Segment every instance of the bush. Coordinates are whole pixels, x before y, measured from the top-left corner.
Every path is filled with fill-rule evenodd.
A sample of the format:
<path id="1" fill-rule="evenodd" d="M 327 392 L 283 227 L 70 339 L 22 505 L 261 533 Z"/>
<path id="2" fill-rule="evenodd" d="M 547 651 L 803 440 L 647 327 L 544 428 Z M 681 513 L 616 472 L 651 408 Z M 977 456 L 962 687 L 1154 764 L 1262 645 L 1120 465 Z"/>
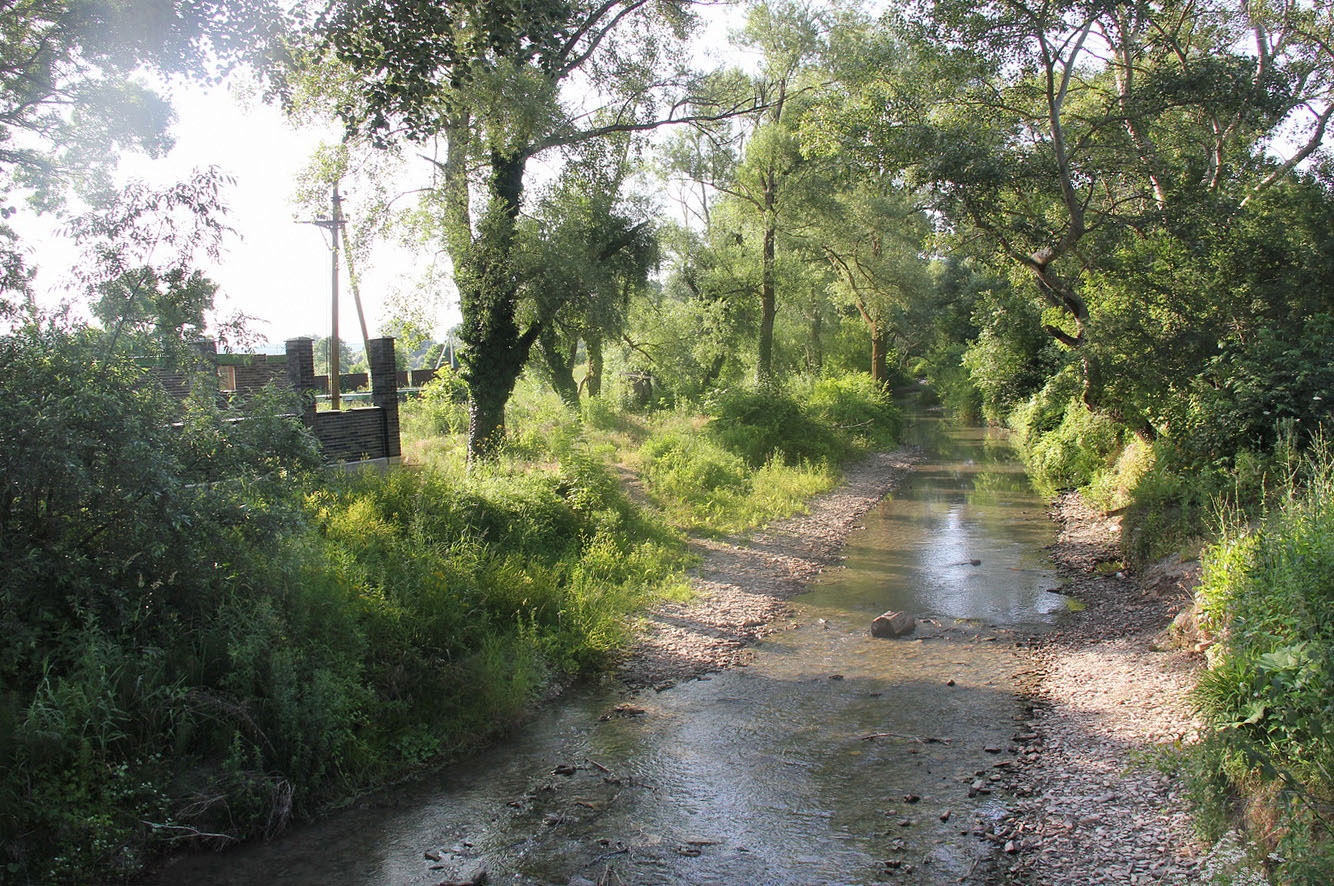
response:
<path id="1" fill-rule="evenodd" d="M 1328 691 L 1334 676 L 1334 464 L 1326 447 L 1308 461 L 1309 480 L 1269 512 L 1256 529 L 1235 531 L 1207 551 L 1197 599 L 1208 625 L 1221 639 L 1209 652 L 1209 669 L 1198 690 L 1198 701 L 1214 732 L 1202 750 L 1204 767 L 1223 774 L 1232 789 L 1266 806 L 1276 825 L 1271 833 L 1259 835 L 1276 843 L 1283 861 L 1276 882 L 1325 884 L 1334 880 L 1334 854 L 1329 831 L 1334 813 L 1334 711 Z"/>
<path id="2" fill-rule="evenodd" d="M 656 433 L 639 451 L 649 493 L 671 522 L 684 528 L 718 531 L 738 531 L 797 512 L 809 497 L 830 487 L 835 477 L 827 467 L 806 464 L 790 466 L 774 460 L 754 471 L 738 456 L 726 450 L 705 435 L 681 430 Z"/>
<path id="3" fill-rule="evenodd" d="M 803 461 L 836 464 L 850 453 L 852 447 L 834 429 L 813 419 L 789 394 L 777 388 L 734 388 L 720 394 L 711 405 L 710 414 L 714 417 L 708 428 L 711 435 L 723 448 L 738 455 L 754 468 L 776 458 L 787 464 L 796 464 Z"/>
<path id="4" fill-rule="evenodd" d="M 421 387 L 418 397 L 403 406 L 403 420 L 406 433 L 416 437 L 453 435 L 464 432 L 468 428 L 467 389 L 463 381 L 448 367 L 441 367 L 436 377 Z"/>
<path id="5" fill-rule="evenodd" d="M 1148 562 L 1184 548 L 1193 548 L 1215 533 L 1217 516 L 1226 511 L 1244 519 L 1261 513 L 1267 502 L 1289 485 L 1301 462 L 1295 434 L 1279 429 L 1274 447 L 1266 451 L 1242 450 L 1201 463 L 1197 453 L 1169 438 L 1154 443 L 1151 463 L 1131 489 L 1129 503 L 1123 521 L 1122 545 L 1128 557 L 1135 562 Z"/>
<path id="6" fill-rule="evenodd" d="M 621 642 L 625 615 L 657 591 L 673 589 L 686 555 L 675 536 L 634 509 L 606 469 L 568 447 L 557 462 L 452 472 L 438 468 L 375 473 L 313 472 L 314 442 L 278 401 L 263 401 L 244 422 L 230 421 L 208 393 L 180 408 L 159 395 L 136 365 L 105 357 L 96 331 L 51 326 L 1 337 L 0 451 L 6 484 L 0 502 L 0 631 L 0 866 L 17 881 L 66 882 L 131 875 L 158 848 L 200 831 L 235 838 L 274 832 L 288 819 L 472 744 L 515 717 L 542 683 L 597 667 Z"/>
<path id="7" fill-rule="evenodd" d="M 887 391 L 866 373 L 855 372 L 838 375 L 794 379 L 789 388 L 794 398 L 803 404 L 805 411 L 818 422 L 850 436 L 861 445 L 869 447 L 891 447 L 897 442 L 902 431 L 902 417 Z"/>
<path id="8" fill-rule="evenodd" d="M 1089 484 L 1111 469 L 1125 444 L 1126 434 L 1123 428 L 1109 418 L 1090 412 L 1076 396 L 1077 383 L 1070 372 L 1059 375 L 1010 416 L 1017 446 L 1035 486 L 1045 495 Z"/>

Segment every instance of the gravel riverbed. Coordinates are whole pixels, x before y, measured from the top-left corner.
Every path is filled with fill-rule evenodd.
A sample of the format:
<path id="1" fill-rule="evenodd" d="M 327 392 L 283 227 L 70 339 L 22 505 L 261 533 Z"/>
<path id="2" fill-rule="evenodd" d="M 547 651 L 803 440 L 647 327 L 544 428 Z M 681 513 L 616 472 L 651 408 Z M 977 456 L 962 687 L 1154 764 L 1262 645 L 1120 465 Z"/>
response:
<path id="1" fill-rule="evenodd" d="M 1034 666 L 1023 680 L 1033 711 L 1019 740 L 1021 765 L 1011 771 L 1011 815 L 997 826 L 995 840 L 1004 848 L 987 881 L 1010 884 L 1182 884 L 1199 882 L 1203 849 L 1191 833 L 1183 786 L 1173 759 L 1182 746 L 1195 741 L 1199 727 L 1188 697 L 1203 665 L 1201 655 L 1185 649 L 1161 649 L 1164 630 L 1188 601 L 1197 570 L 1189 564 L 1139 577 L 1119 571 L 1119 518 L 1100 515 L 1071 494 L 1059 499 L 1051 509 L 1061 533 L 1050 551 L 1066 582 L 1061 590 L 1087 607 L 1069 615 L 1055 631 L 1036 637 L 1030 648 Z"/>
<path id="2" fill-rule="evenodd" d="M 916 449 L 904 448 L 895 451 L 874 453 L 848 467 L 839 486 L 811 500 L 806 512 L 775 522 L 747 536 L 692 539 L 691 545 L 702 560 L 689 574 L 697 596 L 683 603 L 667 601 L 642 616 L 636 641 L 620 668 L 620 677 L 630 686 L 664 689 L 677 682 L 749 662 L 754 641 L 773 632 L 775 622 L 792 611 L 788 602 L 823 570 L 840 562 L 839 553 L 858 520 L 901 481 L 921 455 Z"/>
<path id="3" fill-rule="evenodd" d="M 1203 665 L 1201 655 L 1188 649 L 1160 649 L 1164 630 L 1187 603 L 1196 573 L 1189 564 L 1145 577 L 1120 572 L 1119 519 L 1094 512 L 1072 493 L 1053 503 L 1052 516 L 1061 529 L 1050 551 L 1064 582 L 1059 591 L 1084 605 L 1055 628 L 1021 643 L 1032 663 L 1017 678 L 1029 715 L 1014 736 L 1015 765 L 1006 770 L 1004 786 L 1009 814 L 981 835 L 996 849 L 990 864 L 980 865 L 968 881 L 1001 884 L 1181 884 L 1200 882 L 1205 849 L 1191 833 L 1182 780 L 1174 770 L 1174 754 L 1197 738 L 1198 726 L 1188 696 Z M 630 687 L 664 689 L 681 681 L 749 662 L 754 642 L 774 631 L 777 622 L 792 611 L 789 601 L 822 571 L 839 563 L 845 540 L 862 516 L 900 482 L 922 455 L 914 449 L 874 454 L 848 469 L 839 487 L 813 500 L 807 512 L 778 522 L 748 536 L 691 540 L 702 561 L 689 574 L 698 596 L 684 603 L 666 602 L 643 615 L 637 640 L 620 667 L 620 677 Z"/>

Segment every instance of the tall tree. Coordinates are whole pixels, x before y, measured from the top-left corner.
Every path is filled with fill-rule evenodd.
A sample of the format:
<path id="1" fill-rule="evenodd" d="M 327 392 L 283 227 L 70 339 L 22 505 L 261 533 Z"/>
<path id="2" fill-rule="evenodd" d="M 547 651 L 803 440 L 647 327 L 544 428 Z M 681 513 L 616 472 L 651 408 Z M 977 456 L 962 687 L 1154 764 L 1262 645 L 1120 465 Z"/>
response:
<path id="1" fill-rule="evenodd" d="M 573 376 L 581 341 L 587 350 L 588 370 L 585 380 L 588 396 L 600 396 L 604 340 L 621 335 L 631 296 L 642 289 L 657 258 L 657 243 L 647 205 L 625 199 L 622 191 L 630 166 L 624 137 L 586 145 L 577 161 L 568 164 L 556 185 L 544 197 L 521 230 L 527 254 L 524 275 L 532 291 L 528 300 L 532 320 L 541 324 L 538 347 L 548 378 L 567 405 L 578 406 L 579 387 Z"/>
<path id="2" fill-rule="evenodd" d="M 937 0 L 920 4 L 916 21 L 890 20 L 872 31 L 850 29 L 842 59 L 841 86 L 825 107 L 817 137 L 859 156 L 874 168 L 894 170 L 933 196 L 936 205 L 957 227 L 986 236 L 999 258 L 1027 273 L 1047 312 L 1044 328 L 1083 364 L 1085 403 L 1121 420 L 1146 437 L 1157 433 L 1151 418 L 1136 406 L 1108 396 L 1106 372 L 1084 283 L 1117 244 L 1150 231 L 1173 229 L 1200 213 L 1216 219 L 1235 214 L 1321 149 L 1334 103 L 1334 59 L 1328 47 L 1332 17 L 1328 5 L 1150 2 L 1138 4 Z M 1283 149 L 1277 135 L 1296 132 L 1295 146 Z"/>
<path id="3" fill-rule="evenodd" d="M 679 138 L 669 151 L 668 165 L 672 172 L 699 187 L 710 188 L 739 205 L 751 216 L 758 235 L 760 312 L 757 345 L 756 377 L 763 382 L 773 375 L 774 323 L 777 311 L 777 250 L 782 218 L 802 201 L 797 180 L 810 168 L 797 136 L 797 123 L 810 98 L 805 94 L 813 64 L 824 50 L 824 21 L 810 5 L 794 0 L 766 0 L 751 6 L 745 26 L 735 37 L 741 46 L 755 50 L 759 56 L 759 72 L 749 76 L 733 70 L 714 77 L 713 88 L 720 93 L 752 94 L 759 110 L 741 126 L 700 128 Z"/>
<path id="4" fill-rule="evenodd" d="M 865 181 L 858 183 L 845 182 L 845 187 L 820 203 L 811 232 L 835 276 L 828 291 L 835 302 L 853 307 L 866 325 L 870 342 L 870 375 L 883 386 L 889 381 L 887 358 L 893 338 L 914 303 L 924 301 L 931 284 L 927 261 L 921 255 L 929 227 L 921 211 L 889 181 Z"/>
<path id="5" fill-rule="evenodd" d="M 430 193 L 451 258 L 462 310 L 463 375 L 470 392 L 469 457 L 490 458 L 503 438 L 505 405 L 543 325 L 540 317 L 522 325 L 519 310 L 525 284 L 518 261 L 518 218 L 524 200 L 528 160 L 540 154 L 615 134 L 646 131 L 671 122 L 723 118 L 741 109 L 691 106 L 682 101 L 691 81 L 672 53 L 691 22 L 689 0 L 373 0 L 335 0 L 317 26 L 334 58 L 356 77 L 356 88 L 342 92 L 339 112 L 351 128 L 383 143 L 400 137 L 421 142 L 445 141 L 445 157 L 434 161 L 439 177 Z M 475 180 L 484 204 L 475 214 L 470 179 Z"/>

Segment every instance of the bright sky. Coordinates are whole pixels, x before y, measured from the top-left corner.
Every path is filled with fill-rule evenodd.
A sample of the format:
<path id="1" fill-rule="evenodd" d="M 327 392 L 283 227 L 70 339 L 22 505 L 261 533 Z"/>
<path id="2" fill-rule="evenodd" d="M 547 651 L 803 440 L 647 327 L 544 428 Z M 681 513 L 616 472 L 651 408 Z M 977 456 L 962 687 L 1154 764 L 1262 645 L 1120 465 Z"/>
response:
<path id="1" fill-rule="evenodd" d="M 330 319 L 330 268 L 327 234 L 314 226 L 297 223 L 293 198 L 298 176 L 321 141 L 337 141 L 336 128 L 294 128 L 278 109 L 255 100 L 238 98 L 226 84 L 207 88 L 195 83 L 176 83 L 170 96 L 177 115 L 174 148 L 162 159 L 128 154 L 119 166 L 122 179 L 139 179 L 161 186 L 183 180 L 195 169 L 215 165 L 236 180 L 225 196 L 229 209 L 227 224 L 237 232 L 227 238 L 222 262 L 202 268 L 220 287 L 219 308 L 224 315 L 238 310 L 251 317 L 250 330 L 273 344 L 295 335 L 328 334 Z M 401 248 L 383 247 L 358 269 L 368 325 L 373 336 L 387 318 L 386 299 L 396 289 L 410 289 L 421 261 Z M 43 220 L 34 225 L 34 240 L 43 241 L 36 251 L 42 302 L 51 303 L 69 295 L 63 269 L 71 266 L 73 251 L 57 237 L 58 222 Z M 740 23 L 740 9 L 721 7 L 707 11 L 707 26 L 696 41 L 694 54 L 701 66 L 718 66 L 728 30 Z M 341 337 L 354 342 L 359 338 L 354 306 L 342 271 Z M 440 307 L 437 325 L 438 336 L 459 320 L 457 301 L 451 294 Z M 344 211 L 349 217 L 357 214 L 357 194 L 345 192 Z M 542 175 L 540 159 L 533 172 Z"/>

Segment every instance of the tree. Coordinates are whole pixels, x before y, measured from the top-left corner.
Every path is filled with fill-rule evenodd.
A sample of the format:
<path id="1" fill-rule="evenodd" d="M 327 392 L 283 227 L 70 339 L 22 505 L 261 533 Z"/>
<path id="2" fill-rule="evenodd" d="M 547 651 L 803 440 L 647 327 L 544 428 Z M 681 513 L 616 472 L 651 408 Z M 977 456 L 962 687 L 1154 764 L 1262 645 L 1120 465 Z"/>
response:
<path id="1" fill-rule="evenodd" d="M 148 68 L 165 74 L 182 73 L 197 77 L 212 76 L 245 59 L 261 64 L 271 53 L 284 22 L 275 0 L 204 0 L 188 3 L 153 0 L 128 4 L 114 0 L 30 0 L 5 4 L 0 32 L 0 219 L 8 219 L 23 203 L 36 212 L 59 211 L 71 190 L 98 203 L 108 193 L 110 172 L 122 150 L 142 150 L 154 155 L 169 148 L 170 107 L 160 95 L 129 76 L 136 69 Z M 10 312 L 27 297 L 34 268 L 28 266 L 18 234 L 9 224 L 0 223 L 0 312 Z"/>
<path id="2" fill-rule="evenodd" d="M 579 388 L 572 375 L 581 342 L 586 346 L 589 364 L 585 382 L 589 396 L 600 396 L 604 340 L 621 335 L 631 297 L 642 289 L 657 258 L 657 243 L 647 206 L 641 201 L 627 201 L 621 193 L 629 170 L 628 139 L 607 139 L 584 146 L 579 157 L 567 164 L 559 181 L 539 202 L 533 217 L 520 229 L 528 255 L 524 261 L 532 320 L 542 326 L 537 345 L 549 379 L 567 405 L 578 406 Z"/>
<path id="3" fill-rule="evenodd" d="M 803 196 L 797 179 L 811 170 L 797 136 L 797 124 L 809 98 L 805 93 L 812 63 L 823 51 L 823 21 L 809 5 L 789 0 L 774 0 L 753 5 L 737 42 L 760 52 L 760 71 L 752 77 L 733 70 L 715 77 L 712 88 L 719 94 L 751 94 L 762 109 L 748 119 L 749 124 L 728 132 L 727 126 L 702 127 L 679 138 L 668 154 L 668 169 L 698 185 L 717 191 L 755 217 L 758 227 L 760 316 L 757 343 L 756 377 L 762 383 L 773 376 L 774 323 L 777 311 L 777 243 L 783 217 L 800 204 Z"/>
<path id="4" fill-rule="evenodd" d="M 878 29 L 849 28 L 839 88 L 823 110 L 818 137 L 858 156 L 871 168 L 891 170 L 930 195 L 958 232 L 976 232 L 989 240 L 998 260 L 1023 269 L 1047 311 L 1044 330 L 1082 362 L 1084 401 L 1150 438 L 1159 430 L 1141 406 L 1112 396 L 1084 281 L 1118 245 L 1156 230 L 1207 238 L 1208 230 L 1186 230 L 1201 213 L 1216 220 L 1234 215 L 1320 150 L 1334 102 L 1334 59 L 1329 52 L 1330 9 L 1322 4 L 1303 10 L 1296 4 L 1090 4 L 1052 0 L 1036 3 L 939 1 L 920 6 L 925 25 L 892 20 Z M 1275 136 L 1284 130 L 1298 133 L 1296 147 L 1280 156 Z"/>
<path id="5" fill-rule="evenodd" d="M 445 158 L 432 160 L 439 177 L 429 195 L 452 260 L 462 314 L 463 372 L 470 394 L 469 454 L 473 458 L 490 458 L 503 437 L 505 404 L 542 328 L 540 317 L 523 327 L 518 316 L 524 285 L 518 262 L 518 218 L 524 200 L 527 162 L 541 153 L 623 133 L 644 132 L 670 122 L 717 119 L 739 112 L 740 108 L 691 106 L 682 100 L 690 79 L 672 63 L 668 50 L 690 24 L 687 0 L 526 0 L 522 2 L 403 0 L 342 0 L 331 5 L 317 27 L 333 58 L 356 78 L 357 88 L 341 94 L 337 111 L 352 129 L 384 144 L 400 137 L 420 142 L 445 139 Z M 476 169 L 485 202 L 475 216 L 469 178 Z M 574 83 L 584 87 L 585 107 L 563 89 Z"/>
<path id="6" fill-rule="evenodd" d="M 931 284 L 926 261 L 920 255 L 929 227 L 920 210 L 888 181 L 845 183 L 845 188 L 826 199 L 812 212 L 816 217 L 812 232 L 821 254 L 835 274 L 828 291 L 836 302 L 853 307 L 867 326 L 870 342 L 870 375 L 883 386 L 889 383 L 887 360 L 891 335 L 907 326 L 901 320 L 913 303 L 922 301 Z"/>

